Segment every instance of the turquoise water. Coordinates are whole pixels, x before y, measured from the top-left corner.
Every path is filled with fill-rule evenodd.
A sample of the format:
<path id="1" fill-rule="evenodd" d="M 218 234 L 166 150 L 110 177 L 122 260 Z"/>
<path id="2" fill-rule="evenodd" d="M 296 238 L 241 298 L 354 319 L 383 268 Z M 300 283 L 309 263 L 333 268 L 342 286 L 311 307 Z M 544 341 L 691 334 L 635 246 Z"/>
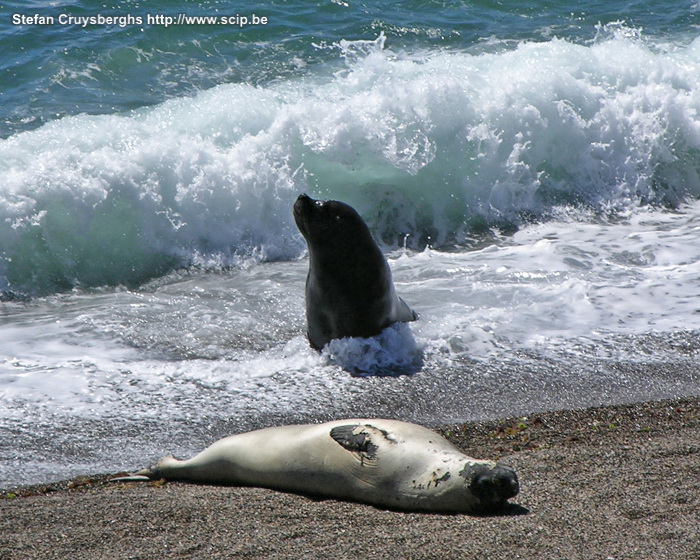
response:
<path id="1" fill-rule="evenodd" d="M 700 243 L 700 4 L 696 2 L 580 2 L 569 8 L 558 2 L 241 2 L 150 2 L 36 1 L 0 3 L 0 436 L 0 486 L 140 466 L 167 452 L 186 455 L 225 433 L 285 422 L 322 420 L 342 416 L 385 416 L 430 423 L 523 414 L 534 411 L 698 394 Z M 299 193 L 347 201 L 360 211 L 389 257 L 398 292 L 420 314 L 420 320 L 370 339 L 336 341 L 320 355 L 309 348 L 304 333 L 305 245 L 292 220 L 291 206 Z M 184 22 L 183 17 L 234 18 L 231 24 Z M 354 367 L 379 375 L 351 377 Z M 268 19 L 240 27 L 242 17 Z"/>
<path id="2" fill-rule="evenodd" d="M 570 9 L 551 2 L 527 3 L 512 10 L 497 2 L 391 2 L 383 4 L 336 2 L 212 3 L 120 2 L 3 3 L 0 13 L 0 138 L 0 291 L 11 297 L 59 292 L 78 286 L 126 285 L 132 287 L 183 266 L 236 266 L 251 256 L 263 261 L 298 258 L 303 249 L 287 209 L 300 191 L 356 204 L 386 247 L 461 246 L 493 227 L 506 231 L 574 209 L 612 215 L 650 204 L 674 207 L 700 195 L 697 130 L 700 11 L 695 3 L 587 2 Z M 183 16 L 215 19 L 206 24 L 167 23 Z"/>
<path id="3" fill-rule="evenodd" d="M 426 52 L 448 50 L 473 54 L 511 50 L 524 41 L 549 42 L 555 37 L 589 46 L 599 34 L 598 27 L 617 22 L 631 34 L 640 33 L 655 44 L 683 46 L 695 39 L 700 21 L 700 10 L 693 0 L 678 2 L 576 2 L 574 7 L 558 2 L 523 2 L 516 5 L 500 2 L 351 2 L 335 1 L 247 2 L 213 1 L 182 2 L 125 0 L 121 2 L 3 2 L 0 6 L 0 91 L 3 97 L 0 112 L 0 137 L 32 129 L 67 115 L 121 113 L 202 91 L 221 84 L 242 83 L 262 86 L 312 75 L 328 75 L 344 66 L 333 45 L 344 40 L 373 40 L 382 32 L 389 38 L 388 46 L 397 52 Z M 182 15 L 208 17 L 242 16 L 252 20 L 248 25 L 182 24 L 167 25 L 164 18 Z M 14 24 L 14 18 L 37 16 L 56 23 Z M 86 24 L 78 18 L 116 17 L 114 24 Z M 253 25 L 252 15 L 267 18 L 267 24 Z"/>
<path id="4" fill-rule="evenodd" d="M 697 3 L 691 0 L 678 2 L 578 2 L 573 5 L 557 2 L 525 2 L 514 5 L 502 2 L 345 2 L 341 1 L 241 2 L 221 1 L 173 2 L 157 1 L 143 2 L 3 2 L 0 8 L 2 40 L 0 86 L 3 96 L 0 137 L 36 127 L 66 114 L 116 114 L 227 83 L 248 83 L 262 86 L 282 80 L 340 69 L 337 53 L 324 47 L 342 40 L 373 39 L 382 32 L 390 39 L 389 46 L 397 51 L 438 50 L 448 49 L 476 53 L 514 47 L 521 41 L 550 41 L 554 36 L 579 44 L 590 44 L 596 35 L 595 26 L 620 21 L 630 30 L 639 30 L 650 40 L 682 45 L 694 39 L 700 19 Z M 148 25 L 148 16 L 174 17 L 182 13 L 192 16 L 267 16 L 267 25 Z M 60 16 L 77 18 L 102 16 L 133 19 L 108 25 L 57 22 Z M 35 16 L 56 18 L 56 25 L 12 25 L 12 15 Z"/>

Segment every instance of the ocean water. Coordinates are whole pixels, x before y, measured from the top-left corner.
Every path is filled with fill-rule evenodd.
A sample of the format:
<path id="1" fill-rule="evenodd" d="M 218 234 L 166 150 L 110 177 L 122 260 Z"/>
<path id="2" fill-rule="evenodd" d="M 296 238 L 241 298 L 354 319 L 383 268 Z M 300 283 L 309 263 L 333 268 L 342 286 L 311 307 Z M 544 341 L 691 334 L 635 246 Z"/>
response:
<path id="1" fill-rule="evenodd" d="M 491 1 L 360 2 L 336 0 L 272 2 L 32 1 L 0 3 L 0 439 L 0 487 L 144 466 L 165 453 L 187 455 L 225 434 L 269 425 L 353 416 L 396 417 L 428 424 L 528 414 L 543 410 L 696 395 L 700 389 L 700 8 L 698 1 L 580 1 L 574 8 L 543 0 L 513 4 Z M 334 341 L 319 355 L 305 339 L 304 284 L 308 264 L 305 245 L 292 220 L 291 205 L 301 192 L 351 203 L 363 215 L 390 261 L 398 293 L 421 315 L 417 322 L 390 327 L 376 338 Z"/>

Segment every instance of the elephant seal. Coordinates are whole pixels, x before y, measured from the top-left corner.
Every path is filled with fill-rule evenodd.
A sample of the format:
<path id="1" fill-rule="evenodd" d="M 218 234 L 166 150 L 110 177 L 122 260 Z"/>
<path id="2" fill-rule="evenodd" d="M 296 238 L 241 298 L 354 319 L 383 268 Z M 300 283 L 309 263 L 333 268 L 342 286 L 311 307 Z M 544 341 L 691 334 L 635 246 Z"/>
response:
<path id="1" fill-rule="evenodd" d="M 344 202 L 315 200 L 303 193 L 298 198 L 293 207 L 293 213 L 297 226 L 307 242 L 309 255 L 309 270 L 306 282 L 306 311 L 308 340 L 314 349 L 320 350 L 332 339 L 348 337 L 373 337 L 393 323 L 417 320 L 417 316 L 400 297 L 396 295 L 388 263 L 372 237 L 367 225 L 354 208 Z"/>
<path id="2" fill-rule="evenodd" d="M 268 428 L 227 437 L 218 441 L 191 459 L 181 461 L 167 456 L 154 467 L 117 480 L 134 480 L 165 479 L 215 484 L 256 486 L 317 496 L 366 503 L 389 509 L 440 512 L 486 512 L 497 510 L 519 491 L 517 476 L 512 469 L 492 462 L 470 458 L 441 436 L 419 425 L 393 420 L 371 419 L 346 419 L 319 424 L 293 425 Z"/>

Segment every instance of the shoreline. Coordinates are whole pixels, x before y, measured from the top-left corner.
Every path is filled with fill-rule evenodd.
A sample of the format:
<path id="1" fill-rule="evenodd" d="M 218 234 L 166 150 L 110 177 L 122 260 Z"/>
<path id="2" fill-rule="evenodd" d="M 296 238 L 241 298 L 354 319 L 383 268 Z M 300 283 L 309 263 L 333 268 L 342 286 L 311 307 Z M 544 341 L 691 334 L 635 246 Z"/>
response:
<path id="1" fill-rule="evenodd" d="M 108 483 L 115 474 L 79 477 L 64 481 L 0 490 L 0 549 L 7 560 L 38 558 L 268 558 L 472 558 L 635 558 L 664 559 L 700 557 L 700 396 L 663 401 L 541 413 L 525 417 L 443 426 L 436 429 L 473 457 L 499 460 L 517 470 L 522 490 L 505 511 L 493 516 L 448 515 L 386 511 L 368 505 L 327 500 L 257 488 L 204 486 L 178 483 Z"/>

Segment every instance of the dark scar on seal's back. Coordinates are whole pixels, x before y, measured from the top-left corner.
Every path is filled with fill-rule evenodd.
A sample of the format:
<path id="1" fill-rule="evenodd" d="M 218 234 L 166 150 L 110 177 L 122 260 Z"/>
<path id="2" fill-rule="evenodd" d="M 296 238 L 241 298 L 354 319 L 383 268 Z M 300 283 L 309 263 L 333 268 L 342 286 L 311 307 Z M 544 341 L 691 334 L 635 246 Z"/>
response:
<path id="1" fill-rule="evenodd" d="M 362 432 L 358 434 L 353 433 L 357 428 L 363 426 L 357 425 L 347 425 L 335 427 L 330 431 L 331 438 L 344 448 L 352 452 L 364 454 L 371 459 L 375 458 L 378 446 L 372 443 L 370 434 Z"/>

